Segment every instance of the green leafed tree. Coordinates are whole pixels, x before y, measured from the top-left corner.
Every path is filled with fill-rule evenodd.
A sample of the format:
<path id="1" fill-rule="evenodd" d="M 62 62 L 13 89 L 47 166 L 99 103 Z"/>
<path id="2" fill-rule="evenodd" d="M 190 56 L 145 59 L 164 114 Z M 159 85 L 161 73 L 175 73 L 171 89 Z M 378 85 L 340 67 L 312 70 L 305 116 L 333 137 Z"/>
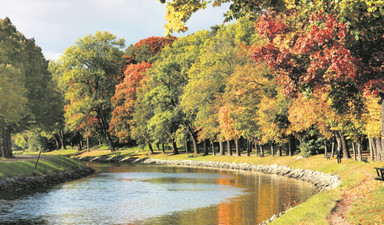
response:
<path id="1" fill-rule="evenodd" d="M 56 121 L 55 115 L 51 109 L 55 104 L 56 101 L 54 91 L 54 86 L 52 83 L 52 77 L 48 70 L 48 62 L 42 53 L 40 48 L 36 45 L 34 40 L 25 38 L 23 34 L 19 32 L 11 22 L 9 18 L 0 20 L 0 104 L 0 119 L 2 139 L 2 156 L 7 157 L 12 156 L 11 143 L 11 133 L 25 130 L 32 126 L 37 126 L 43 129 L 50 129 Z"/>
<path id="2" fill-rule="evenodd" d="M 198 56 L 200 52 L 201 47 L 210 35 L 208 31 L 200 31 L 195 34 L 180 38 L 171 45 L 164 48 L 159 55 L 157 60 L 153 67 L 149 72 L 150 79 L 148 82 L 152 89 L 146 95 L 146 97 L 154 107 L 154 115 L 149 122 L 150 129 L 155 131 L 168 130 L 168 132 L 155 132 L 164 134 L 169 133 L 172 141 L 176 143 L 178 133 L 183 129 L 189 133 L 194 144 L 194 150 L 197 155 L 196 133 L 193 128 L 193 123 L 194 119 L 192 115 L 185 114 L 182 110 L 180 104 L 180 98 L 184 91 L 184 87 L 188 82 L 188 72 Z M 176 148 L 174 143 L 174 149 L 176 153 Z"/>
<path id="3" fill-rule="evenodd" d="M 118 39 L 112 34 L 108 32 L 96 32 L 95 35 L 88 35 L 80 39 L 72 46 L 68 48 L 60 59 L 58 63 L 62 67 L 63 75 L 60 79 L 60 86 L 66 92 L 65 97 L 67 101 L 65 108 L 66 123 L 76 129 L 86 118 L 92 117 L 96 117 L 98 121 L 100 131 L 103 135 L 108 143 L 110 150 L 114 150 L 112 137 L 109 132 L 109 124 L 111 113 L 111 98 L 114 94 L 115 88 L 117 84 L 121 69 L 121 61 L 123 53 L 121 50 L 124 46 L 124 39 Z"/>
<path id="4" fill-rule="evenodd" d="M 206 41 L 204 45 L 201 49 L 200 54 L 196 61 L 188 72 L 188 83 L 185 88 L 182 98 L 181 104 L 186 114 L 195 115 L 195 129 L 198 133 L 199 142 L 209 138 L 212 141 L 221 141 L 239 138 L 239 135 L 229 135 L 230 131 L 226 132 L 219 126 L 224 124 L 220 124 L 219 113 L 221 108 L 225 103 L 223 97 L 229 79 L 237 67 L 242 66 L 246 63 L 249 57 L 247 55 L 247 46 L 255 40 L 252 34 L 252 23 L 248 20 L 244 19 L 235 24 L 231 24 L 227 26 L 220 26 L 219 29 L 211 33 L 212 37 Z"/>

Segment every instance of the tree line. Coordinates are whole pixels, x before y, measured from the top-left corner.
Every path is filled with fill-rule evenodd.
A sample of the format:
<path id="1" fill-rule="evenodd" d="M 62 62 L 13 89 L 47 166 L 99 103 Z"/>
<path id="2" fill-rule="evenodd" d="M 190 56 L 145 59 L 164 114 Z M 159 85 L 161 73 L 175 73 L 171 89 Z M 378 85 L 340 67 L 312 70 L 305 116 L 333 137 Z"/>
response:
<path id="1" fill-rule="evenodd" d="M 210 146 L 212 154 L 231 154 L 241 155 L 243 149 L 249 154 L 255 148 L 257 155 L 263 155 L 267 145 L 271 154 L 283 155 L 282 149 L 286 149 L 286 155 L 292 155 L 298 150 L 305 156 L 318 153 L 332 146 L 342 149 L 345 157 L 350 157 L 349 147 L 353 148 L 354 156 L 361 159 L 363 148 L 369 148 L 372 159 L 384 161 L 384 99 L 383 50 L 384 45 L 383 12 L 378 1 L 341 1 L 321 0 L 308 5 L 306 1 L 264 1 L 252 2 L 237 0 L 231 2 L 230 10 L 225 14 L 225 20 L 236 18 L 237 22 L 218 26 L 183 37 L 152 37 L 144 39 L 124 50 L 124 41 L 107 32 L 101 32 L 83 37 L 65 51 L 58 61 L 50 63 L 47 74 L 52 85 L 50 97 L 60 99 L 55 101 L 57 120 L 47 129 L 42 127 L 57 143 L 57 147 L 65 146 L 64 133 L 71 133 L 73 143 L 81 143 L 84 138 L 88 143 L 95 139 L 106 142 L 112 152 L 117 145 L 137 143 L 148 146 L 153 152 L 153 145 L 159 149 L 170 142 L 174 153 L 178 153 L 178 146 L 183 145 L 198 155 L 201 144 L 206 155 Z M 169 32 L 187 30 L 184 24 L 194 12 L 205 7 L 210 1 L 193 0 L 181 7 L 180 0 L 164 1 L 167 6 L 167 28 Z M 15 104 L 31 101 L 26 96 L 25 89 L 11 91 L 23 97 L 11 102 Z M 224 1 L 213 1 L 214 6 L 219 6 Z"/>

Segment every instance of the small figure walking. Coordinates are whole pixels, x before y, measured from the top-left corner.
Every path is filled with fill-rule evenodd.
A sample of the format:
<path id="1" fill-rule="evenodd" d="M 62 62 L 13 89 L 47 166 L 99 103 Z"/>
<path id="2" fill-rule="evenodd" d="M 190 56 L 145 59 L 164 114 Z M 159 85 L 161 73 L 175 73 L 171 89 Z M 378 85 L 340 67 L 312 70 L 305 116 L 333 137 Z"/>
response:
<path id="1" fill-rule="evenodd" d="M 337 157 L 337 161 L 339 165 L 341 162 L 342 156 L 343 158 L 343 153 L 341 149 L 339 148 L 338 148 L 336 153 Z"/>

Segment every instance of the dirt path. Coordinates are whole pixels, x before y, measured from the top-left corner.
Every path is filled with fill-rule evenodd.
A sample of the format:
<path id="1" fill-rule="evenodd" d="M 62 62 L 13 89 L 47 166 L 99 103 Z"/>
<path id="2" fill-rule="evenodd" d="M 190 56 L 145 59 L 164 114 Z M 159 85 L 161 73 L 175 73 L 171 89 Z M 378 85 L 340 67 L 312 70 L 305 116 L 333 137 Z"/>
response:
<path id="1" fill-rule="evenodd" d="M 0 161 L 0 163 L 3 162 L 21 161 L 24 160 L 37 160 L 38 155 L 37 154 L 35 155 L 14 155 L 14 158 L 2 158 Z M 40 159 L 46 159 L 53 158 L 53 156 L 47 155 L 42 155 L 41 154 Z"/>
<path id="2" fill-rule="evenodd" d="M 366 177 L 357 185 L 351 189 L 343 190 L 343 198 L 339 201 L 337 203 L 335 207 L 332 211 L 330 216 L 329 214 L 328 218 L 329 224 L 334 225 L 350 225 L 351 223 L 347 222 L 345 218 L 350 208 L 357 198 L 364 196 L 365 196 L 370 193 L 374 190 L 374 188 L 366 189 L 363 190 L 361 187 L 375 187 L 374 182 L 376 182 L 372 177 L 372 175 L 367 173 L 363 171 L 361 171 Z"/>

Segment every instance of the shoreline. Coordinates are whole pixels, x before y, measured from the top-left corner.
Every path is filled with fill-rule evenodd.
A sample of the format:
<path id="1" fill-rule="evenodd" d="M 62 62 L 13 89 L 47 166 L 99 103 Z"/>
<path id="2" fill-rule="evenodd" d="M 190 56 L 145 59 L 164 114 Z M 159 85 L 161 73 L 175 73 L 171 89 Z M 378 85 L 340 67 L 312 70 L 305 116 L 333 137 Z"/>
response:
<path id="1" fill-rule="evenodd" d="M 328 174 L 318 171 L 298 169 L 294 169 L 287 166 L 273 165 L 257 165 L 245 163 L 237 163 L 205 161 L 183 160 L 168 160 L 145 158 L 125 158 L 120 156 L 110 157 L 93 157 L 90 156 L 86 157 L 71 157 L 73 159 L 85 162 L 117 163 L 146 164 L 169 165 L 191 167 L 201 167 L 218 169 L 239 170 L 260 172 L 266 174 L 273 174 L 296 179 L 308 182 L 314 185 L 319 192 L 338 187 L 342 181 L 338 175 Z"/>
<path id="2" fill-rule="evenodd" d="M 53 185 L 59 184 L 75 180 L 86 177 L 95 173 L 95 170 L 89 167 L 85 166 L 80 167 L 66 170 L 43 175 L 19 177 L 15 176 L 7 177 L 0 179 L 0 193 L 15 192 L 30 190 L 41 188 L 45 188 L 49 187 Z"/>

